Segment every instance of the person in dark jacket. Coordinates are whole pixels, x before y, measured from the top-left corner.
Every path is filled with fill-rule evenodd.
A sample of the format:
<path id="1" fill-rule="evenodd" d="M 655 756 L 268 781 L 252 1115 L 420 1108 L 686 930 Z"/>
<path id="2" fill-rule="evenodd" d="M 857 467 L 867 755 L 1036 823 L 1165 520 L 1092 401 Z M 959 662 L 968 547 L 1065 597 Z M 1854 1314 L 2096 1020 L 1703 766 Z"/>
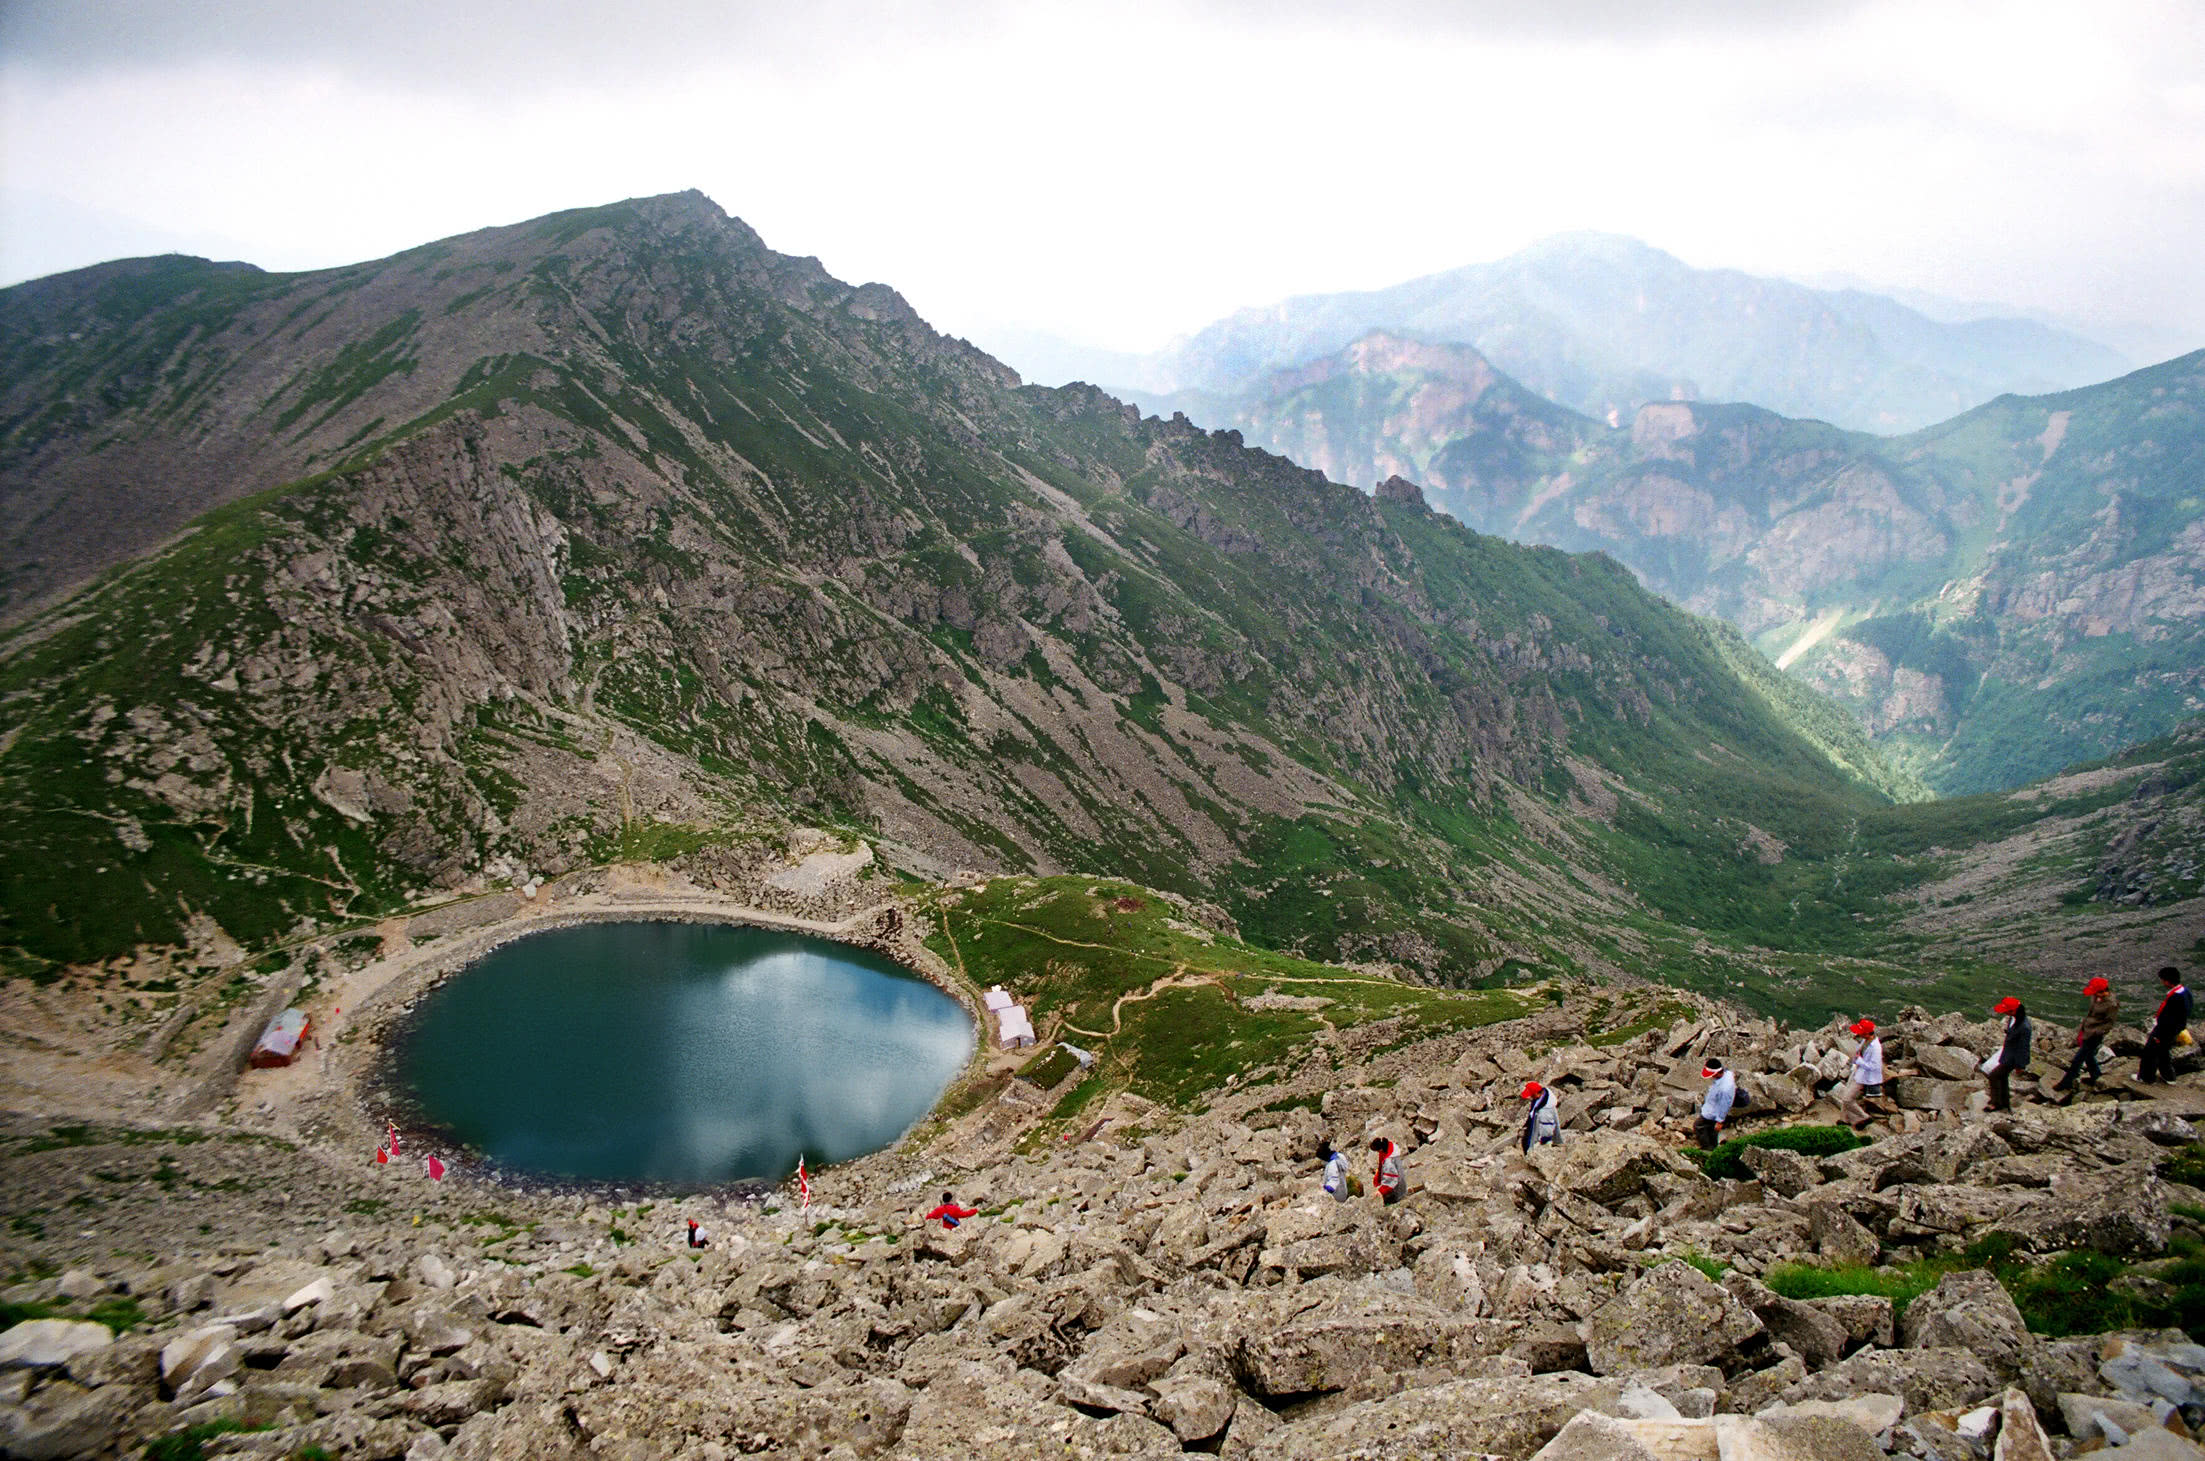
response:
<path id="1" fill-rule="evenodd" d="M 2094 1086 L 2101 1077 L 2102 1071 L 2098 1057 L 2103 1040 L 2117 1022 L 2119 1014 L 2119 1002 L 2107 979 L 2099 976 L 2088 981 L 2084 991 L 2090 1001 L 2089 1009 L 2077 1030 L 2074 1042 L 2076 1053 L 2062 1078 L 2052 1088 L 2056 1093 L 2075 1089 L 2080 1078 L 2087 1078 Z"/>
<path id="2" fill-rule="evenodd" d="M 2167 966 L 2157 971 L 2166 993 L 2156 1012 L 2152 1027 L 2146 1038 L 2137 1079 L 2141 1083 L 2172 1082 L 2171 1051 L 2192 1020 L 2193 1002 L 2177 967 Z"/>
<path id="3" fill-rule="evenodd" d="M 2014 1073 L 2027 1071 L 2031 1057 L 2033 1029 L 2022 1000 L 2009 996 L 1999 1002 L 1992 1011 L 2006 1017 L 2004 1037 L 1999 1051 L 1987 1073 L 1991 1111 L 2007 1111 L 2011 1109 L 2010 1080 Z"/>

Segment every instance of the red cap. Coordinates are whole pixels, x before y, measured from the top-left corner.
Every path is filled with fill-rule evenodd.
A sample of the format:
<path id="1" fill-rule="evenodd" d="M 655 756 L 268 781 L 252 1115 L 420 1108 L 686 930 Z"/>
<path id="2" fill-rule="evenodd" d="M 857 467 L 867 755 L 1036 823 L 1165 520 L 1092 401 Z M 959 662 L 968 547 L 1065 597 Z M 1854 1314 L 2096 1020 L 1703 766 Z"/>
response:
<path id="1" fill-rule="evenodd" d="M 1703 1078 L 1714 1078 L 1720 1073 L 1716 1068 L 1703 1066 L 1700 1073 Z"/>
<path id="2" fill-rule="evenodd" d="M 1875 1035 L 1876 1026 L 1872 1019 L 1862 1018 L 1853 1024 L 1850 1028 L 1851 1033 L 1864 1038 Z"/>
<path id="3" fill-rule="evenodd" d="M 1543 1093 L 1545 1088 L 1539 1083 L 1535 1081 L 1530 1081 L 1525 1085 L 1520 1093 L 1520 1099 L 1532 1099 Z"/>
<path id="4" fill-rule="evenodd" d="M 1993 1009 L 1993 1013 L 2004 1015 L 2015 1013 L 2022 1008 L 2022 1003 L 2016 997 L 2008 996 L 2000 1001 Z"/>
<path id="5" fill-rule="evenodd" d="M 2084 993 L 2092 996 L 2110 991 L 2110 984 L 2108 980 L 2102 977 L 2097 977 L 2090 980 L 2085 986 Z"/>

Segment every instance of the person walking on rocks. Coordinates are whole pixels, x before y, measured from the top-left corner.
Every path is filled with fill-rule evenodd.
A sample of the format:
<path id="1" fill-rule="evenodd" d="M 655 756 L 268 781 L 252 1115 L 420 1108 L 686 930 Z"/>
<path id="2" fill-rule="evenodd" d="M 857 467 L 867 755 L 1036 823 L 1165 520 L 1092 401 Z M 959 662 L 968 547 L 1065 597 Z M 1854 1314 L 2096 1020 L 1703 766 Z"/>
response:
<path id="1" fill-rule="evenodd" d="M 2087 982 L 2084 993 L 2090 998 L 2090 1007 L 2077 1030 L 2074 1042 L 2076 1053 L 2062 1078 L 2052 1088 L 2055 1093 L 2075 1090 L 2079 1079 L 2086 1078 L 2095 1086 L 2103 1074 L 2098 1057 L 2103 1040 L 2119 1019 L 2119 1002 L 2107 979 L 2098 976 Z"/>
<path id="2" fill-rule="evenodd" d="M 1559 1143 L 1561 1130 L 1555 1094 L 1534 1080 L 1525 1084 L 1519 1097 L 1529 1102 L 1522 1137 L 1522 1150 L 1527 1156 L 1536 1146 Z"/>
<path id="3" fill-rule="evenodd" d="M 1710 1081 L 1694 1126 L 1694 1137 L 1703 1150 L 1713 1150 L 1720 1142 L 1722 1130 L 1735 1102 L 1737 1090 L 1735 1074 L 1727 1070 L 1721 1060 L 1710 1058 L 1700 1073 Z"/>
<path id="4" fill-rule="evenodd" d="M 1323 1163 L 1322 1190 L 1337 1202 L 1345 1202 L 1349 1196 L 1353 1179 L 1348 1158 L 1344 1153 L 1335 1150 L 1328 1140 L 1319 1140 L 1319 1155 Z"/>
<path id="5" fill-rule="evenodd" d="M 1377 1157 L 1373 1188 L 1384 1204 L 1389 1206 L 1398 1202 L 1403 1195 L 1404 1181 L 1398 1146 L 1384 1137 L 1373 1137 L 1370 1149 Z"/>
<path id="6" fill-rule="evenodd" d="M 686 1220 L 687 1246 L 692 1250 L 708 1248 L 708 1240 L 698 1221 L 692 1218 Z"/>
<path id="7" fill-rule="evenodd" d="M 940 1204 L 925 1215 L 925 1220 L 939 1220 L 945 1230 L 957 1228 L 962 1220 L 978 1215 L 976 1210 L 964 1208 L 957 1205 L 951 1193 L 945 1190 Z"/>
<path id="8" fill-rule="evenodd" d="M 1989 1110 L 2008 1112 L 2011 1108 L 2010 1081 L 2014 1073 L 2027 1071 L 2030 1061 L 2034 1029 L 2022 1001 L 2009 995 L 1995 1006 L 1993 1012 L 2005 1016 L 2005 1030 L 2000 1050 L 1981 1067 L 1988 1077 Z"/>
<path id="9" fill-rule="evenodd" d="M 1861 1101 L 1864 1095 L 1880 1097 L 1884 1078 L 1883 1046 L 1872 1019 L 1862 1018 L 1850 1027 L 1850 1032 L 1862 1041 L 1852 1059 L 1849 1079 L 1839 1092 L 1840 1119 L 1857 1130 L 1869 1124 L 1872 1117 Z"/>
<path id="10" fill-rule="evenodd" d="M 2193 1001 L 2176 966 L 2166 966 L 2157 972 L 2166 992 L 2156 1012 L 2152 1027 L 2146 1038 L 2137 1080 L 2146 1084 L 2172 1081 L 2171 1050 L 2187 1030 L 2193 1011 Z"/>

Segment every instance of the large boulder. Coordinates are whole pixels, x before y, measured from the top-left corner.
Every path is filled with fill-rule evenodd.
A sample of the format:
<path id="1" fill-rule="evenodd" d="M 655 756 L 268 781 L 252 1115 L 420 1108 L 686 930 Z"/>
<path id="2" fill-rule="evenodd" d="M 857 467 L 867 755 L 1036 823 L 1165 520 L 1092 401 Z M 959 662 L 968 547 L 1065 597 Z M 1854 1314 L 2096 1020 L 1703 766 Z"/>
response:
<path id="1" fill-rule="evenodd" d="M 2046 1252 L 2085 1247 L 2113 1255 L 2144 1255 L 2165 1252 L 2171 1233 L 2171 1218 L 2165 1186 L 2147 1166 L 2125 1166 L 2081 1176 L 2066 1174 L 2054 1178 L 2048 1191 L 1996 1224 L 1994 1231 L 2013 1235 L 2034 1251 Z"/>
<path id="2" fill-rule="evenodd" d="M 93 1322 L 49 1318 L 29 1320 L 0 1333 L 0 1369 L 58 1367 L 79 1356 L 107 1348 L 113 1343 L 114 1335 L 105 1325 Z"/>
<path id="3" fill-rule="evenodd" d="M 1850 1214 L 1836 1200 L 1812 1201 L 1807 1208 L 1813 1242 L 1819 1255 L 1838 1263 L 1873 1264 L 1880 1253 L 1880 1243 L 1875 1234 Z"/>
<path id="4" fill-rule="evenodd" d="M 1933 1290 L 1911 1301 L 1899 1326 L 1901 1340 L 1909 1349 L 1962 1348 L 1974 1353 L 1997 1377 L 2010 1382 L 2021 1378 L 2025 1359 L 2036 1343 L 2015 1303 L 1993 1275 L 1985 1270 L 1969 1270 L 1946 1275 Z"/>
<path id="5" fill-rule="evenodd" d="M 1241 1383 L 1256 1394 L 1274 1397 L 1343 1390 L 1373 1372 L 1401 1374 L 1431 1367 L 1460 1366 L 1464 1361 L 1496 1353 L 1507 1340 L 1508 1327 L 1497 1321 L 1462 1317 L 1420 1299 L 1378 1288 L 1358 1287 L 1276 1326 L 1242 1335 L 1232 1361 Z"/>
<path id="6" fill-rule="evenodd" d="M 1958 1348 L 1898 1350 L 1863 1350 L 1793 1384 L 1775 1398 L 1788 1405 L 1807 1400 L 1841 1400 L 1860 1393 L 1887 1393 L 1900 1395 L 1908 1413 L 1970 1406 L 2000 1387 L 1994 1375 L 1971 1351 Z"/>
<path id="7" fill-rule="evenodd" d="M 1765 1188 L 1787 1198 L 1796 1197 L 1819 1184 L 1823 1180 L 1818 1164 L 1803 1153 L 1776 1148 L 1747 1147 L 1740 1154 L 1741 1161 L 1763 1184 Z"/>
<path id="8" fill-rule="evenodd" d="M 1751 1276 L 1733 1272 L 1724 1278 L 1722 1287 L 1750 1309 L 1762 1323 L 1773 1342 L 1788 1345 L 1810 1369 L 1819 1369 L 1838 1360 L 1850 1345 L 1851 1333 L 1840 1320 L 1806 1303 L 1781 1296 Z"/>
<path id="9" fill-rule="evenodd" d="M 1651 1176 L 1664 1173 L 1691 1178 L 1701 1177 L 1698 1169 L 1672 1150 L 1636 1132 L 1602 1130 L 1573 1137 L 1561 1143 L 1535 1148 L 1529 1162 L 1550 1188 L 1611 1208 L 1644 1191 Z"/>
<path id="10" fill-rule="evenodd" d="M 1896 1344 L 1895 1312 L 1892 1300 L 1878 1295 L 1839 1295 L 1800 1301 L 1838 1320 L 1847 1332 L 1846 1350 L 1867 1346 L 1890 1348 Z"/>
<path id="11" fill-rule="evenodd" d="M 1764 1332 L 1760 1320 L 1726 1290 L 1684 1262 L 1668 1262 L 1652 1270 L 1590 1316 L 1585 1329 L 1588 1362 L 1595 1374 L 1607 1375 L 1673 1364 L 1717 1364 L 1734 1357 L 1740 1345 Z"/>
<path id="12" fill-rule="evenodd" d="M 1622 1384 L 1579 1375 L 1559 1374 L 1517 1378 L 1463 1380 L 1409 1389 L 1387 1397 L 1355 1404 L 1321 1419 L 1303 1422 L 1265 1438 L 1250 1454 L 1257 1461 L 1336 1461 L 1349 1456 L 1364 1461 L 1426 1461 L 1431 1457 L 1497 1456 L 1509 1461 L 1526 1461 L 1581 1411 L 1612 1402 L 1621 1394 Z"/>

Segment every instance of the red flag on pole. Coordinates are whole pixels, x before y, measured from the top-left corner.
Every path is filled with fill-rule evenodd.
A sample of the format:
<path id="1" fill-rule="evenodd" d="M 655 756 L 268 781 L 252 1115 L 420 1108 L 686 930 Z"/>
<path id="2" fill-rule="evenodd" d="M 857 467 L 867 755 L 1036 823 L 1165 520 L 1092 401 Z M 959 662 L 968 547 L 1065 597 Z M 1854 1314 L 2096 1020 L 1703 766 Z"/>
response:
<path id="1" fill-rule="evenodd" d="M 379 1164 L 387 1164 L 389 1159 L 389 1151 L 387 1147 L 379 1147 L 375 1156 L 375 1161 Z"/>
<path id="2" fill-rule="evenodd" d="M 396 1155 L 400 1149 L 399 1135 L 396 1129 L 394 1121 L 387 1118 L 387 1144 L 389 1151 Z"/>
<path id="3" fill-rule="evenodd" d="M 811 1190 L 805 1170 L 803 1157 L 800 1153 L 798 1168 L 796 1173 L 800 1192 L 802 1212 L 808 1213 Z"/>
<path id="4" fill-rule="evenodd" d="M 426 1158 L 425 1167 L 428 1177 L 435 1181 L 441 1181 L 445 1174 L 445 1165 L 433 1154 Z"/>

